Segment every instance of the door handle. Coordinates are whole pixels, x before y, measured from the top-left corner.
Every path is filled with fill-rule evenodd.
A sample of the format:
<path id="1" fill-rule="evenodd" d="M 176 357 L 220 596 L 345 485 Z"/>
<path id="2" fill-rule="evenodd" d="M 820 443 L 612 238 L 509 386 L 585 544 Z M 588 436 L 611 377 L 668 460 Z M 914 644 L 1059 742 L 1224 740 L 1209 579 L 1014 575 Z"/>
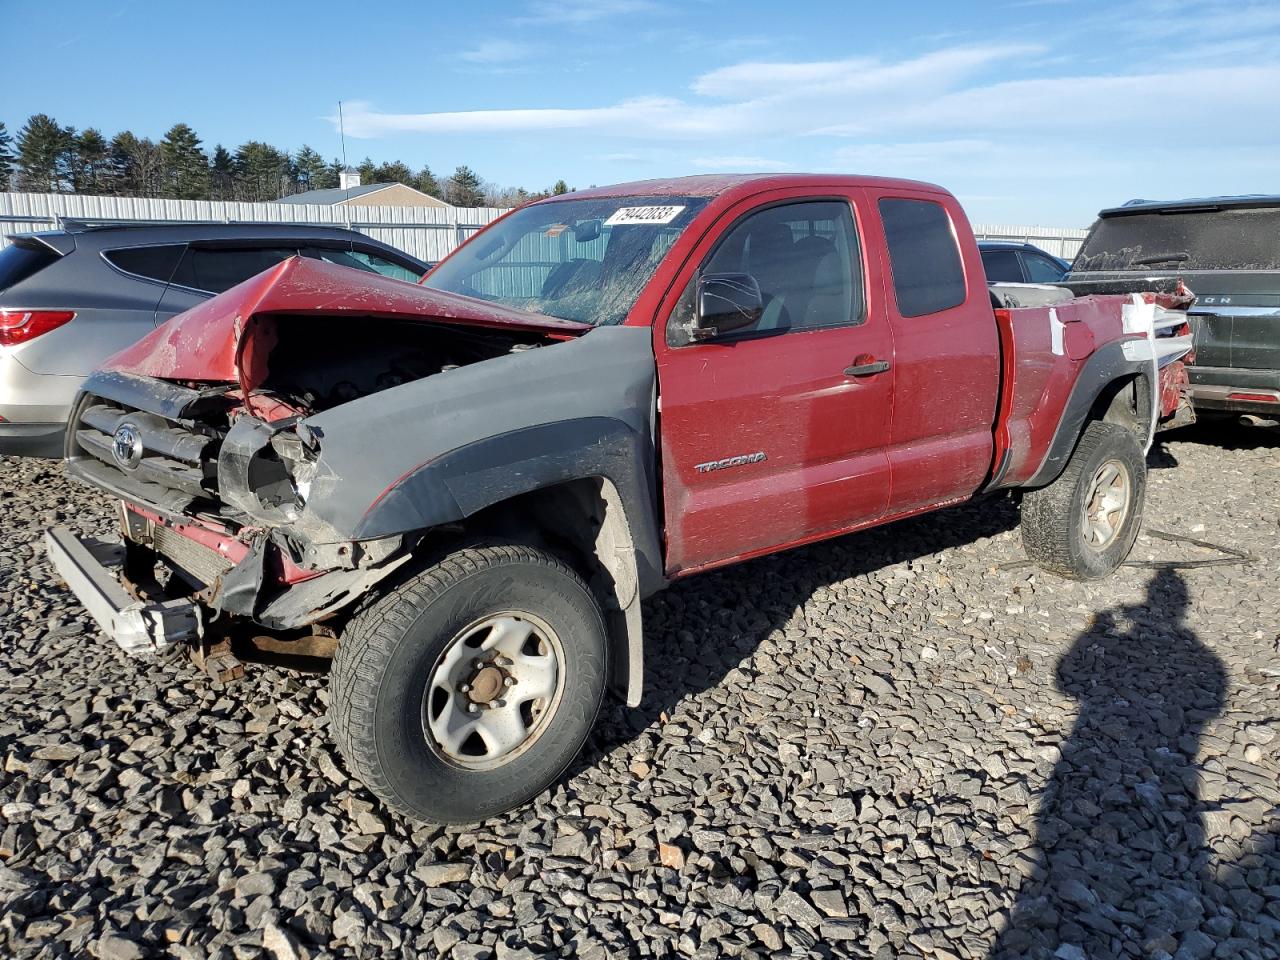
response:
<path id="1" fill-rule="evenodd" d="M 874 375 L 885 372 L 890 369 L 891 365 L 889 361 L 876 361 L 866 355 L 856 358 L 854 365 L 845 368 L 844 375 L 848 377 L 861 377 Z"/>

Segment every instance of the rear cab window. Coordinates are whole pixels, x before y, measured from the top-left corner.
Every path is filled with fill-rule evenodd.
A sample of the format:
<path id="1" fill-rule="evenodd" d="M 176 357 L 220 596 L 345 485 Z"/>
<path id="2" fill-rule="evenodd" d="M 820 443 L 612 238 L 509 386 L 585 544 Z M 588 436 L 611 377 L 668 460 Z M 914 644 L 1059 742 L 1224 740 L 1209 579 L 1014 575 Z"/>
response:
<path id="1" fill-rule="evenodd" d="M 961 305 L 967 298 L 967 288 L 959 249 L 949 216 L 941 203 L 928 200 L 896 198 L 881 198 L 878 205 L 884 229 L 899 314 L 905 318 L 928 315 Z"/>
<path id="2" fill-rule="evenodd" d="M 41 270 L 54 263 L 59 259 L 59 255 L 38 242 L 14 242 L 0 251 L 0 291 L 5 290 L 33 276 Z"/>

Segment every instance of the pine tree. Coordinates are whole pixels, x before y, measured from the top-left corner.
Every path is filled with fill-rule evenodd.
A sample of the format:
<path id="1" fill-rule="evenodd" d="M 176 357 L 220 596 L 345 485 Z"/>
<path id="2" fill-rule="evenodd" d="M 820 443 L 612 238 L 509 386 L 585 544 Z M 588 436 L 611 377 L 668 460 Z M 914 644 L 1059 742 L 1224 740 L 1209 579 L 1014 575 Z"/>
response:
<path id="1" fill-rule="evenodd" d="M 441 188 L 436 178 L 428 166 L 424 164 L 411 185 L 420 191 L 431 196 L 439 198 L 441 194 Z"/>
<path id="2" fill-rule="evenodd" d="M 102 192 L 106 177 L 110 154 L 109 146 L 101 132 L 94 128 L 87 128 L 76 137 L 77 175 L 74 188 L 77 193 L 97 194 Z"/>
<path id="3" fill-rule="evenodd" d="M 466 165 L 458 166 L 447 184 L 446 199 L 451 205 L 462 207 L 478 207 L 484 205 L 484 194 L 483 183 L 480 177 Z"/>
<path id="4" fill-rule="evenodd" d="M 376 182 L 374 178 L 377 169 L 371 158 L 366 157 L 362 162 L 357 169 L 361 176 L 361 185 L 367 185 Z"/>
<path id="5" fill-rule="evenodd" d="M 378 165 L 373 172 L 372 183 L 400 183 L 412 186 L 415 180 L 415 176 L 408 166 L 399 160 Z"/>
<path id="6" fill-rule="evenodd" d="M 210 198 L 214 200 L 231 200 L 235 194 L 235 167 L 232 155 L 219 143 L 215 148 L 210 163 Z"/>
<path id="7" fill-rule="evenodd" d="M 236 193 L 239 199 L 254 201 L 271 201 L 279 199 L 283 195 L 290 178 L 290 159 L 288 154 L 264 142 L 250 141 L 237 148 L 234 161 L 238 184 Z"/>
<path id="8" fill-rule="evenodd" d="M 313 190 L 323 188 L 318 185 L 324 181 L 327 173 L 327 166 L 321 155 L 310 146 L 304 145 L 296 154 L 293 161 L 299 191 Z"/>
<path id="9" fill-rule="evenodd" d="M 10 190 L 12 184 L 14 158 L 11 135 L 7 131 L 5 124 L 0 121 L 0 192 Z"/>
<path id="10" fill-rule="evenodd" d="M 60 127 L 49 115 L 37 114 L 30 117 L 19 135 L 18 143 L 19 183 L 21 189 L 38 192 L 60 192 L 66 184 L 72 143 L 72 138 L 67 128 Z"/>
<path id="11" fill-rule="evenodd" d="M 339 186 L 340 182 L 340 176 L 344 168 L 343 164 L 338 158 L 334 158 L 327 166 L 323 188 L 335 188 Z"/>
<path id="12" fill-rule="evenodd" d="M 148 138 L 138 138 L 129 131 L 123 131 L 112 138 L 110 166 L 111 170 L 112 194 L 120 196 L 154 197 L 160 194 L 163 167 L 163 156 L 159 147 Z"/>
<path id="13" fill-rule="evenodd" d="M 561 179 L 556 181 L 552 188 L 551 193 L 556 196 L 563 195 L 572 192 L 572 188 L 568 186 L 565 180 Z"/>
<path id="14" fill-rule="evenodd" d="M 164 191 L 166 195 L 180 199 L 207 199 L 209 191 L 209 174 L 207 157 L 200 147 L 201 142 L 192 128 L 184 123 L 177 123 L 171 127 L 162 140 L 160 147 L 164 163 Z"/>

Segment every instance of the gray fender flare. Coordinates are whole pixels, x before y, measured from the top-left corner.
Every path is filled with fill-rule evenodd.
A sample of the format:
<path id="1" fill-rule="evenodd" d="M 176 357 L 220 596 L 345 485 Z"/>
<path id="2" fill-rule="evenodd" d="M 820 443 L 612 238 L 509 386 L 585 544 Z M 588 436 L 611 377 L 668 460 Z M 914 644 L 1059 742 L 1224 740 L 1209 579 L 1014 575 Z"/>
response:
<path id="1" fill-rule="evenodd" d="M 1102 345 L 1086 360 L 1073 386 L 1046 455 L 1035 474 L 1022 485 L 1029 488 L 1046 486 L 1059 476 L 1075 449 L 1090 413 L 1105 390 L 1119 381 L 1137 378 L 1147 391 L 1157 389 L 1158 385 L 1150 383 L 1151 361 L 1147 359 L 1132 360 L 1126 357 L 1121 340 Z M 1149 434 L 1150 424 L 1143 422 L 1141 436 L 1144 444 Z M 1149 411 L 1140 403 L 1138 415 L 1149 420 Z"/>
<path id="2" fill-rule="evenodd" d="M 606 610 L 615 651 L 611 686 L 623 693 L 629 706 L 638 705 L 643 686 L 643 637 L 640 599 L 664 587 L 653 454 L 647 439 L 619 420 L 606 417 L 590 417 L 521 429 L 468 444 L 424 464 L 396 482 L 362 517 L 353 539 L 364 540 L 411 532 L 465 519 L 480 511 L 524 494 L 582 480 L 595 480 L 603 510 L 595 533 L 594 554 L 612 584 L 592 584 L 600 592 L 613 597 L 616 608 Z"/>

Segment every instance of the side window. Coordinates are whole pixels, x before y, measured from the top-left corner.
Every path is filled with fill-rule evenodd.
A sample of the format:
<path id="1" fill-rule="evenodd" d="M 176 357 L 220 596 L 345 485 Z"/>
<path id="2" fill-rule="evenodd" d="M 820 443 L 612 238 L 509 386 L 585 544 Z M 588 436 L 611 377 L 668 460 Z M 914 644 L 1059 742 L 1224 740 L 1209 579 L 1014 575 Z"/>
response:
<path id="1" fill-rule="evenodd" d="M 905 317 L 917 317 L 948 309 L 964 302 L 967 292 L 960 254 L 948 215 L 941 204 L 932 201 L 884 198 L 878 204 L 884 227 L 899 314 Z"/>
<path id="2" fill-rule="evenodd" d="M 318 246 L 301 248 L 299 252 L 302 256 L 410 282 L 416 283 L 421 277 L 422 273 L 370 252 L 352 249 L 351 250 Z"/>
<path id="3" fill-rule="evenodd" d="M 807 201 L 775 206 L 747 215 L 728 231 L 700 269 L 700 275 L 731 273 L 751 274 L 761 289 L 765 312 L 754 326 L 735 333 L 779 332 L 855 324 L 864 320 L 861 263 L 857 234 L 849 204 L 841 201 Z M 687 326 L 691 320 L 694 296 L 692 283 L 672 314 L 671 325 Z"/>
<path id="4" fill-rule="evenodd" d="M 980 253 L 987 282 L 1008 282 L 1019 283 L 1023 282 L 1022 270 L 1016 252 L 1012 250 L 998 249 L 994 250 L 985 250 Z"/>
<path id="5" fill-rule="evenodd" d="M 296 247 L 258 247 L 254 248 L 188 247 L 171 282 L 194 289 L 214 293 L 220 293 L 297 254 Z"/>
<path id="6" fill-rule="evenodd" d="M 371 270 L 384 276 L 414 283 L 421 279 L 423 273 L 415 268 L 397 263 L 377 254 L 361 250 L 353 249 L 350 256 Z"/>
<path id="7" fill-rule="evenodd" d="M 1029 253 L 1024 253 L 1024 261 L 1029 280 L 1033 283 L 1056 283 L 1063 279 L 1064 272 L 1060 265 L 1039 254 Z"/>
<path id="8" fill-rule="evenodd" d="M 185 248 L 184 244 L 155 246 L 137 246 L 104 251 L 103 256 L 109 263 L 124 272 L 138 277 L 168 283 Z"/>

